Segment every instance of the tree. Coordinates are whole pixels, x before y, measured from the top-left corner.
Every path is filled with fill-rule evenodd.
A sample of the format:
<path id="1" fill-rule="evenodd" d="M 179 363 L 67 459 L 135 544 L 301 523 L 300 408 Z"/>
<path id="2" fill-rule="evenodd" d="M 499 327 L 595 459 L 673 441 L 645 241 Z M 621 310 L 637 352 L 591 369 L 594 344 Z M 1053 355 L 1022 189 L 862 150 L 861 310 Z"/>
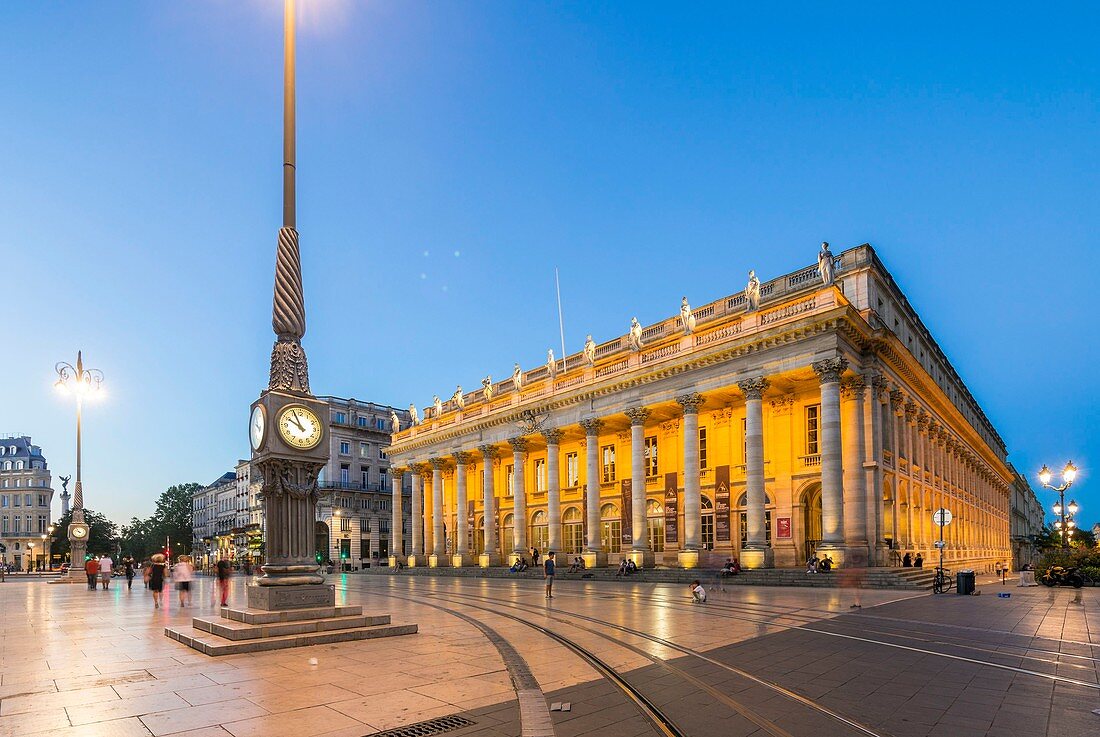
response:
<path id="1" fill-rule="evenodd" d="M 151 520 L 158 542 L 171 539 L 174 552 L 186 553 L 191 551 L 193 530 L 192 499 L 194 493 L 204 487 L 197 483 L 186 483 L 172 486 L 160 495 L 156 503 L 156 508 Z"/>
<path id="2" fill-rule="evenodd" d="M 120 537 L 123 554 L 132 556 L 139 561 L 146 560 L 154 553 L 159 551 L 162 546 L 157 544 L 156 537 L 151 518 L 144 520 L 134 517 L 129 524 L 123 526 L 120 532 Z"/>
<path id="3" fill-rule="evenodd" d="M 84 513 L 85 522 L 90 528 L 87 546 L 88 553 L 95 555 L 113 553 L 117 536 L 117 526 L 103 514 L 85 508 Z M 72 509 L 59 520 L 55 527 L 51 541 L 51 554 L 59 554 L 63 557 L 70 555 L 70 543 L 67 536 L 68 527 L 72 520 Z M 81 561 L 72 561 L 76 565 L 80 565 Z"/>

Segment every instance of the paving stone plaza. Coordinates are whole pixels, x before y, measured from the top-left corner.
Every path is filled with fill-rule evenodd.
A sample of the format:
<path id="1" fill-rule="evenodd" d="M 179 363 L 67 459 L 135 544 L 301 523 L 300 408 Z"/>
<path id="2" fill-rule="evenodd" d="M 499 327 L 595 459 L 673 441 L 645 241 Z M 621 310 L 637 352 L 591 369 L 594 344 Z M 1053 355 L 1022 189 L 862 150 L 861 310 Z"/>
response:
<path id="1" fill-rule="evenodd" d="M 849 589 L 728 586 L 707 579 L 708 603 L 692 604 L 685 585 L 559 580 L 552 601 L 545 598 L 541 581 L 382 575 L 331 576 L 338 605 L 357 605 L 420 624 L 416 635 L 210 658 L 164 636 L 167 626 L 185 626 L 193 616 L 214 614 L 211 579 L 199 579 L 194 606 L 181 610 L 174 596 L 158 611 L 141 583 L 92 592 L 80 586 L 48 586 L 42 579 L 10 577 L 0 586 L 0 615 L 9 623 L 0 652 L 0 737 L 45 734 L 63 736 L 288 737 L 308 735 L 359 737 L 372 734 L 527 735 L 876 735 L 945 737 L 1097 734 L 1100 726 L 1100 617 L 1095 589 L 1015 588 L 990 578 L 979 581 L 980 596 L 939 596 L 907 591 L 860 591 L 862 609 L 852 609 L 856 593 Z M 244 605 L 244 579 L 232 583 L 230 606 Z M 385 732 L 425 722 L 436 731 Z"/>

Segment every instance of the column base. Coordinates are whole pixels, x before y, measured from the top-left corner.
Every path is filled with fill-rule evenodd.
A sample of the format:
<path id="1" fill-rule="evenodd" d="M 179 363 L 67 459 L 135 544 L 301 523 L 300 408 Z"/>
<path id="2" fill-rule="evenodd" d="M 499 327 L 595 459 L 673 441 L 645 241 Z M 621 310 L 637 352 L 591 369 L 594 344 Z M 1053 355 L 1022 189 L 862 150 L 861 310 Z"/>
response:
<path id="1" fill-rule="evenodd" d="M 846 559 L 846 549 L 842 543 L 823 543 L 817 546 L 816 553 L 821 560 L 827 553 L 836 568 L 844 564 Z"/>
<path id="2" fill-rule="evenodd" d="M 410 568 L 421 567 L 427 565 L 427 558 L 422 555 L 412 554 L 407 557 L 407 566 Z"/>
<path id="3" fill-rule="evenodd" d="M 648 568 L 653 568 L 655 565 L 655 556 L 653 552 L 649 550 L 631 550 L 625 556 L 630 560 L 632 560 L 639 569 Z"/>
<path id="4" fill-rule="evenodd" d="M 605 567 L 608 562 L 608 554 L 603 551 L 585 551 L 580 555 L 584 561 L 586 569 L 590 569 L 600 567 Z"/>
<path id="5" fill-rule="evenodd" d="M 248 608 L 269 611 L 278 611 L 298 609 L 335 606 L 335 594 L 333 585 L 314 584 L 282 586 L 264 586 L 250 584 L 246 586 Z"/>
<path id="6" fill-rule="evenodd" d="M 496 567 L 500 565 L 500 556 L 495 553 L 484 553 L 479 556 L 478 560 L 479 566 L 483 568 Z"/>
<path id="7" fill-rule="evenodd" d="M 694 569 L 699 567 L 700 563 L 700 551 L 696 550 L 683 550 L 678 552 L 677 557 L 677 562 L 679 567 L 685 569 Z"/>
<path id="8" fill-rule="evenodd" d="M 774 568 L 774 554 L 771 548 L 750 548 L 741 550 L 740 562 L 744 568 L 751 569 L 767 569 Z"/>
<path id="9" fill-rule="evenodd" d="M 469 567 L 473 565 L 473 558 L 469 553 L 452 554 L 451 563 L 452 567 L 458 568 L 463 567 Z"/>
<path id="10" fill-rule="evenodd" d="M 447 567 L 450 565 L 450 560 L 447 555 L 433 554 L 428 557 L 428 566 L 432 568 Z"/>
<path id="11" fill-rule="evenodd" d="M 403 565 L 405 565 L 404 556 L 388 556 L 388 564 L 390 568 L 397 568 L 399 561 Z"/>

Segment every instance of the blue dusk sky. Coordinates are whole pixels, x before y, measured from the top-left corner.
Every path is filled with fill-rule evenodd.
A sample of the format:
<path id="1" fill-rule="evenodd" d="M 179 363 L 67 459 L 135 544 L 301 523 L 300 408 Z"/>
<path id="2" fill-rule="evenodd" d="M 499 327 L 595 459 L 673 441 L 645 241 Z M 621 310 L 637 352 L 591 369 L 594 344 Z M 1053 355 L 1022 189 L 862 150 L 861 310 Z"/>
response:
<path id="1" fill-rule="evenodd" d="M 408 2 L 299 0 L 298 215 L 308 312 L 307 348 L 314 391 L 403 406 L 509 374 L 514 360 L 534 368 L 559 341 L 553 273 L 559 266 L 567 346 L 578 351 L 587 332 L 602 340 L 624 333 L 633 315 L 646 325 L 676 313 L 682 294 L 698 305 L 742 289 L 749 267 L 766 280 L 811 263 L 823 239 L 837 251 L 870 241 L 1004 439 L 1014 465 L 1032 477 L 1040 465 L 1077 461 L 1082 524 L 1100 520 L 1097 293 L 1100 289 L 1100 9 L 1091 3 L 901 5 L 894 3 L 664 3 Z M 29 433 L 58 473 L 74 472 L 73 406 L 52 392 L 53 366 L 80 350 L 107 375 L 108 396 L 86 412 L 84 466 L 87 505 L 120 521 L 152 512 L 155 497 L 173 482 L 211 482 L 247 453 L 247 408 L 267 381 L 273 259 L 281 212 L 281 3 L 277 1 L 11 2 L 0 3 L 0 260 L 4 323 L 0 433 Z"/>

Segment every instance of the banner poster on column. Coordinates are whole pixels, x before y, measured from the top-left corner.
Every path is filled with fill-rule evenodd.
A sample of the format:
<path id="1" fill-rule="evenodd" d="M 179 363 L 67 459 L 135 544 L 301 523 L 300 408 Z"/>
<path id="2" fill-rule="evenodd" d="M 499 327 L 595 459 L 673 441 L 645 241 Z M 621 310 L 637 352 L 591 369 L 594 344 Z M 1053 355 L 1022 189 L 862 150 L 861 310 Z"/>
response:
<path id="1" fill-rule="evenodd" d="M 665 539 L 666 543 L 678 544 L 678 499 L 677 472 L 666 473 L 664 501 L 664 511 Z"/>
<path id="2" fill-rule="evenodd" d="M 715 540 L 719 543 L 731 541 L 730 510 L 730 468 L 727 464 L 715 467 Z"/>
<path id="3" fill-rule="evenodd" d="M 633 542 L 632 498 L 631 479 L 623 479 L 621 483 L 621 543 L 624 549 L 629 549 Z"/>
<path id="4" fill-rule="evenodd" d="M 792 536 L 791 517 L 778 517 L 776 520 L 776 539 L 791 539 Z"/>
<path id="5" fill-rule="evenodd" d="M 588 495 L 587 486 L 582 488 L 582 535 L 586 545 L 587 545 L 588 533 Z"/>

